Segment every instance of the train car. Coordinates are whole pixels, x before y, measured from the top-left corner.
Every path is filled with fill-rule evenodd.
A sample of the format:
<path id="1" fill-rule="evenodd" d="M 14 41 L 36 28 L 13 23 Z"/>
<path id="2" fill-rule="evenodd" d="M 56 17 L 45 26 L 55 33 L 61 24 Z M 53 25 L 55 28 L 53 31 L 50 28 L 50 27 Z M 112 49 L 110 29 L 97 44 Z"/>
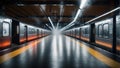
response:
<path id="1" fill-rule="evenodd" d="M 116 32 L 117 40 L 117 47 L 116 47 L 119 52 L 120 55 L 120 16 L 119 14 L 116 18 L 116 22 L 117 22 L 116 27 L 116 31 L 117 33 Z"/>
<path id="2" fill-rule="evenodd" d="M 39 28 L 34 26 L 29 25 L 22 23 L 20 23 L 19 27 L 20 25 L 20 31 L 19 38 L 20 36 L 19 41 L 21 43 L 22 43 L 33 40 L 39 38 L 43 36 L 42 33 L 43 33 L 42 29 Z"/>
<path id="3" fill-rule="evenodd" d="M 28 26 L 28 38 L 27 39 L 28 41 L 33 40 L 37 38 L 37 31 L 36 27 L 30 26 Z"/>
<path id="4" fill-rule="evenodd" d="M 11 37 L 12 39 L 11 33 L 11 29 L 12 25 L 11 27 L 12 20 L 7 18 L 0 18 L 0 49 L 3 49 L 11 46 Z"/>
<path id="5" fill-rule="evenodd" d="M 28 26 L 26 24 L 20 23 L 19 24 L 19 32 L 20 30 L 19 37 L 19 43 L 22 43 L 27 42 L 28 34 Z"/>
<path id="6" fill-rule="evenodd" d="M 80 38 L 80 28 L 76 28 L 75 31 L 75 36 L 76 38 Z"/>
<path id="7" fill-rule="evenodd" d="M 11 45 L 14 44 L 21 44 L 26 42 L 29 41 L 39 38 L 45 36 L 49 34 L 49 31 L 43 29 L 33 26 L 22 23 L 11 19 L 7 18 L 0 17 L 0 50 L 3 49 L 5 49 L 12 46 L 13 47 L 15 47 Z"/>
<path id="8" fill-rule="evenodd" d="M 95 42 L 100 45 L 104 47 L 111 48 L 112 48 L 112 35 L 113 29 L 112 31 L 113 25 L 113 20 L 111 17 L 110 19 L 102 20 L 104 21 L 96 22 L 95 24 L 96 28 L 95 26 L 96 30 L 96 35 Z"/>
<path id="9" fill-rule="evenodd" d="M 72 30 L 73 34 L 73 37 L 75 37 L 75 29 Z"/>
<path id="10" fill-rule="evenodd" d="M 80 37 L 80 39 L 87 41 L 90 41 L 89 37 L 90 35 L 90 26 L 88 25 L 84 25 L 86 26 L 82 26 L 80 30 L 81 30 Z"/>
<path id="11" fill-rule="evenodd" d="M 112 44 L 113 40 L 113 18 L 108 18 L 110 19 L 106 19 L 95 23 L 95 43 L 99 45 L 100 47 L 110 49 L 108 50 L 112 50 L 113 46 Z M 69 34 L 71 31 L 71 36 L 75 37 L 76 38 L 80 38 L 81 39 L 89 42 L 90 40 L 90 25 L 86 25 L 78 28 L 71 29 L 66 32 L 66 34 Z M 120 55 L 120 15 L 116 16 L 116 33 L 117 31 L 116 36 L 116 40 L 117 38 L 116 45 L 117 43 L 116 47 L 117 53 L 119 53 Z"/>

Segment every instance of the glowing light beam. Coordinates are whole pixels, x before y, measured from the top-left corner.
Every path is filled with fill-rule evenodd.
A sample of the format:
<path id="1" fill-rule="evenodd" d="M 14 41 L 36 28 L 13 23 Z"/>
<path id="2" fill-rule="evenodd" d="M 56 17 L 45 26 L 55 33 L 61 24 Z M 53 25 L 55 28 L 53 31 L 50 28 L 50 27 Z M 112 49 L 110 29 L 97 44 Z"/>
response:
<path id="1" fill-rule="evenodd" d="M 53 28 L 54 30 L 55 28 L 55 27 L 50 17 L 48 17 L 49 20 Z"/>
<path id="2" fill-rule="evenodd" d="M 108 12 L 97 17 L 93 19 L 86 22 L 85 24 L 87 24 L 97 19 L 107 15 L 115 11 L 120 9 L 120 7 L 118 7 Z"/>
<path id="3" fill-rule="evenodd" d="M 64 30 L 68 28 L 71 27 L 71 24 L 73 24 L 77 19 L 78 18 L 81 12 L 82 9 L 85 7 L 86 7 L 86 4 L 88 2 L 88 0 L 81 0 L 81 3 L 80 5 L 79 8 L 74 18 L 73 21 L 68 24 L 68 25 L 67 25 L 61 29 L 62 32 Z M 73 26 L 73 25 L 72 25 Z"/>

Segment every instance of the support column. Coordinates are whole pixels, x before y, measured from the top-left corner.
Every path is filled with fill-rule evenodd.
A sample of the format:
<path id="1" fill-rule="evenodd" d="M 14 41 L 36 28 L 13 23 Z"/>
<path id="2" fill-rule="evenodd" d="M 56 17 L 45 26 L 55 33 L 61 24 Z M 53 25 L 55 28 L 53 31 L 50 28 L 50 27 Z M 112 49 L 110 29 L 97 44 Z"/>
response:
<path id="1" fill-rule="evenodd" d="M 116 17 L 118 13 L 118 11 L 116 11 L 112 14 L 114 14 L 113 17 L 113 38 L 112 42 L 113 40 L 112 45 L 112 52 L 115 53 L 116 53 L 116 40 L 117 42 L 116 33 Z M 119 6 L 119 0 L 114 0 L 114 4 L 115 8 Z"/>
<path id="2" fill-rule="evenodd" d="M 95 24 L 90 24 L 90 43 L 94 43 L 95 41 Z"/>
<path id="3" fill-rule="evenodd" d="M 12 20 L 12 43 L 17 44 L 19 44 L 19 22 L 14 20 Z"/>
<path id="4" fill-rule="evenodd" d="M 115 53 L 116 53 L 116 14 L 114 14 L 113 19 L 113 39 L 112 48 L 112 52 Z M 115 11 L 115 13 L 116 13 L 116 12 Z"/>

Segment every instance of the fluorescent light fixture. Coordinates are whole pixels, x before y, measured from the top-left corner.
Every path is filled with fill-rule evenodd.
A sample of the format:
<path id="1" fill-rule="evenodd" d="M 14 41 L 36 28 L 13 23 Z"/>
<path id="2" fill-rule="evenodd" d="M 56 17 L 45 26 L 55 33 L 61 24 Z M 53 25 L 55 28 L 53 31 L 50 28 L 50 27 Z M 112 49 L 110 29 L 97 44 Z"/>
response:
<path id="1" fill-rule="evenodd" d="M 64 30 L 74 25 L 71 25 L 76 21 L 80 14 L 81 10 L 82 9 L 87 5 L 85 4 L 89 1 L 87 0 L 81 0 L 81 3 L 77 12 L 77 13 L 74 18 L 73 21 L 61 29 Z"/>
<path id="2" fill-rule="evenodd" d="M 64 26 L 62 30 L 66 29 L 67 28 L 71 27 L 71 25 L 74 26 L 72 24 L 76 21 L 80 14 L 81 10 L 82 9 L 78 9 L 77 14 L 75 16 L 74 20 L 66 26 L 65 27 Z"/>
<path id="3" fill-rule="evenodd" d="M 59 24 L 58 22 L 56 28 L 58 29 Z"/>
<path id="4" fill-rule="evenodd" d="M 47 24 L 45 25 L 49 27 L 47 28 L 51 28 L 49 29 L 54 30 Z"/>
<path id="5" fill-rule="evenodd" d="M 115 11 L 120 9 L 120 7 L 118 7 L 106 13 L 95 18 L 91 20 L 90 20 L 84 24 L 87 24 L 95 20 L 107 15 Z"/>
<path id="6" fill-rule="evenodd" d="M 54 26 L 52 21 L 49 16 L 48 18 L 51 24 L 53 29 L 55 29 L 55 26 Z"/>
<path id="7" fill-rule="evenodd" d="M 17 6 L 26 6 L 23 4 L 17 4 Z"/>
<path id="8" fill-rule="evenodd" d="M 76 21 L 79 16 L 79 15 L 81 11 L 81 9 L 78 9 L 77 13 L 73 21 L 74 23 Z"/>
<path id="9" fill-rule="evenodd" d="M 45 11 L 46 7 L 46 5 L 40 5 L 43 10 Z"/>
<path id="10" fill-rule="evenodd" d="M 75 23 L 71 23 L 71 24 L 61 29 L 61 31 L 62 31 L 74 25 L 75 25 Z"/>
<path id="11" fill-rule="evenodd" d="M 88 0 L 81 0 L 81 4 L 80 4 L 79 8 L 82 9 L 84 8 Z"/>

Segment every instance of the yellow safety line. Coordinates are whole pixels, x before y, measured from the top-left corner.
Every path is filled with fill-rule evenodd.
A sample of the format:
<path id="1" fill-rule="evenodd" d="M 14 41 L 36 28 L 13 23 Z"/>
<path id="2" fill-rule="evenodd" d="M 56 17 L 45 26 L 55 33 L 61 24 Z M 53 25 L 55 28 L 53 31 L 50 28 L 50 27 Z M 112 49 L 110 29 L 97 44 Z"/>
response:
<path id="1" fill-rule="evenodd" d="M 89 51 L 88 52 L 96 58 L 104 63 L 112 68 L 120 68 L 120 63 L 104 55 L 97 51 L 92 48 L 89 47 L 84 44 L 79 42 L 80 46 L 84 48 L 87 48 L 85 49 Z"/>
<path id="2" fill-rule="evenodd" d="M 0 64 L 11 59 L 12 58 L 26 51 L 29 47 L 30 46 L 25 46 L 21 48 L 12 52 L 8 53 L 4 55 L 0 56 Z"/>

